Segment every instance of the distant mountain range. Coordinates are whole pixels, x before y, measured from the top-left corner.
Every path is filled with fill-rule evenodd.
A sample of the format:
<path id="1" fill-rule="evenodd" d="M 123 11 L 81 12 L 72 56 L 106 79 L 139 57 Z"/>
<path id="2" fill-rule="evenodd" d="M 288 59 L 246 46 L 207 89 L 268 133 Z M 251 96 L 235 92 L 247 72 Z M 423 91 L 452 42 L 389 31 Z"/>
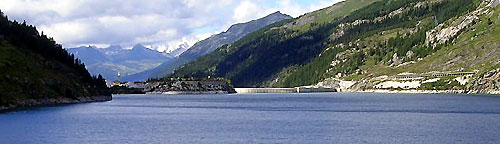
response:
<path id="1" fill-rule="evenodd" d="M 241 23 L 233 25 L 225 32 L 218 34 L 212 36 L 204 40 L 198 42 L 177 57 L 171 60 L 166 61 L 157 67 L 146 71 L 124 77 L 123 80 L 128 81 L 143 81 L 151 77 L 162 77 L 173 72 L 177 68 L 201 56 L 203 56 L 212 52 L 221 46 L 226 44 L 230 44 L 253 32 L 254 32 L 268 25 L 284 20 L 288 19 L 292 19 L 292 17 L 288 15 L 276 12 L 269 15 L 259 19 L 244 23 Z"/>
<path id="2" fill-rule="evenodd" d="M 113 45 L 109 47 L 105 48 L 98 48 L 94 46 L 81 47 L 73 48 L 68 48 L 67 51 L 73 54 L 84 63 L 91 74 L 96 75 L 100 74 L 109 81 L 113 81 L 117 79 L 117 74 L 119 73 L 123 76 L 139 72 L 156 67 L 157 66 L 166 61 L 173 59 L 173 56 L 169 54 L 158 52 L 159 51 L 148 49 L 142 45 L 138 44 L 131 49 L 125 49 L 117 45 Z"/>

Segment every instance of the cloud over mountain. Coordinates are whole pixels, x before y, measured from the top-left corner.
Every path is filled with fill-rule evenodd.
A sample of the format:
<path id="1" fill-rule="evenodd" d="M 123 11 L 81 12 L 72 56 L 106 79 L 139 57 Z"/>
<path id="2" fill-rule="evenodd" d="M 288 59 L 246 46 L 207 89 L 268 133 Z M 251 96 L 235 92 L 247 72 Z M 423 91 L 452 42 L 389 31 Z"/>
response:
<path id="1" fill-rule="evenodd" d="M 191 45 L 198 41 L 228 28 L 231 24 L 244 22 L 261 17 L 278 10 L 295 17 L 303 14 L 332 4 L 341 0 L 319 0 L 315 1 L 297 0 L 212 0 L 151 0 L 147 2 L 140 0 L 41 0 L 35 1 L 23 0 L 1 0 L 0 9 L 12 19 L 20 21 L 26 20 L 28 23 L 36 25 L 41 31 L 53 37 L 65 47 L 73 47 L 85 45 L 105 45 L 117 44 L 126 47 L 131 47 L 139 42 L 154 49 L 172 51 L 180 45 Z"/>

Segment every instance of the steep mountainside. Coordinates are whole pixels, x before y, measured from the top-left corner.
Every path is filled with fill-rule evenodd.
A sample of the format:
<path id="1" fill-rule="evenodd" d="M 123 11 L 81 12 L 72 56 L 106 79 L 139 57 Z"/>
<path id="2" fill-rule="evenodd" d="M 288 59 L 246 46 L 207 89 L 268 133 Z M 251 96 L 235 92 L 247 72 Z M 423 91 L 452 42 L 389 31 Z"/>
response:
<path id="1" fill-rule="evenodd" d="M 169 74 L 175 69 L 199 57 L 207 54 L 213 51 L 222 45 L 231 43 L 236 41 L 240 39 L 248 34 L 268 25 L 284 20 L 293 18 L 289 16 L 278 12 L 274 13 L 262 18 L 245 23 L 236 24 L 230 27 L 227 31 L 210 37 L 195 44 L 190 48 L 184 52 L 177 58 L 174 60 L 165 62 L 159 66 L 153 69 L 145 71 L 144 72 L 125 77 L 124 80 L 131 81 L 142 81 L 147 79 L 151 77 L 162 77 L 167 74 Z"/>
<path id="2" fill-rule="evenodd" d="M 477 90 L 478 83 L 489 83 L 491 88 L 498 87 L 494 79 L 496 70 L 499 66 L 500 54 L 497 53 L 500 44 L 498 40 L 499 15 L 498 0 L 376 0 L 372 1 L 354 0 L 348 0 L 335 5 L 303 16 L 291 22 L 275 24 L 253 33 L 230 45 L 223 46 L 209 55 L 200 58 L 175 71 L 174 76 L 181 76 L 190 75 L 199 77 L 210 75 L 231 79 L 234 85 L 238 87 L 287 87 L 312 85 L 342 88 L 353 90 L 384 89 L 433 90 L 455 90 L 465 92 L 476 92 L 485 90 Z"/>
<path id="3" fill-rule="evenodd" d="M 86 47 L 71 48 L 67 49 L 70 53 L 74 54 L 78 58 L 82 60 L 82 62 L 86 64 L 89 71 L 92 75 L 97 75 L 101 74 L 105 79 L 112 81 L 116 80 L 118 72 L 124 76 L 137 73 L 145 70 L 153 68 L 159 65 L 164 62 L 169 61 L 173 59 L 170 55 L 166 54 L 153 50 L 147 48 L 142 45 L 138 44 L 131 49 L 124 49 L 120 46 L 116 45 L 113 45 L 107 48 L 99 48 L 90 46 Z"/>
<path id="4" fill-rule="evenodd" d="M 102 76 L 92 77 L 85 68 L 85 65 L 64 50 L 50 38 L 43 34 L 39 34 L 36 28 L 25 23 L 11 22 L 0 11 L 0 111 L 8 110 L 19 107 L 75 103 L 82 102 L 102 101 L 111 100 L 111 95 Z"/>
<path id="5" fill-rule="evenodd" d="M 200 76 L 212 75 L 219 77 L 225 77 L 232 80 L 233 84 L 238 87 L 245 86 L 259 86 L 265 81 L 270 80 L 274 76 L 282 71 L 286 71 L 290 67 L 305 64 L 319 54 L 327 44 L 329 35 L 334 32 L 331 30 L 349 13 L 372 3 L 377 0 L 352 0 L 350 1 L 342 2 L 330 7 L 300 17 L 292 21 L 284 21 L 266 27 L 249 35 L 230 45 L 225 45 L 212 53 L 196 60 L 175 71 L 174 75 L 179 76 L 189 75 Z"/>
<path id="6" fill-rule="evenodd" d="M 278 12 L 269 15 L 265 17 L 255 20 L 249 22 L 232 25 L 227 31 L 213 36 L 199 42 L 195 44 L 189 49 L 183 53 L 179 56 L 188 59 L 194 59 L 207 54 L 213 51 L 224 44 L 228 44 L 240 39 L 246 35 L 259 29 L 265 26 L 287 19 L 293 18 L 287 15 Z"/>

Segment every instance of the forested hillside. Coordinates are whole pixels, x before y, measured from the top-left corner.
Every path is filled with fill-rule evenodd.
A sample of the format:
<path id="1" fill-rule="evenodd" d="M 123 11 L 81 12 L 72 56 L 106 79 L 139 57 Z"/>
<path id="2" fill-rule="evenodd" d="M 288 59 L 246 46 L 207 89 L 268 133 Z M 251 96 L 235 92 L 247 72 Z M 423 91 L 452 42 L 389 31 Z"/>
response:
<path id="1" fill-rule="evenodd" d="M 426 33 L 451 18 L 460 16 L 475 9 L 478 5 L 478 1 L 466 0 L 451 0 L 435 1 L 407 0 L 395 1 L 385 0 L 373 4 L 357 11 L 340 21 L 328 41 L 328 46 L 326 46 L 326 50 L 313 61 L 290 74 L 284 81 L 283 85 L 287 86 L 310 85 L 316 83 L 325 78 L 332 77 L 337 74 L 349 75 L 362 73 L 362 66 L 376 65 L 376 67 L 381 67 L 401 64 L 405 62 L 424 58 L 428 55 L 433 53 L 441 48 L 443 44 L 432 47 L 425 45 L 426 37 Z"/>
<path id="2" fill-rule="evenodd" d="M 0 12 L 0 106 L 0 110 L 8 109 L 25 106 L 32 106 L 54 104 L 109 100 L 111 96 L 103 78 L 100 76 L 91 76 L 79 59 L 75 59 L 74 55 L 70 55 L 58 44 L 52 39 L 42 33 L 39 33 L 35 27 L 25 23 L 27 22 L 20 23 L 15 21 L 11 21 Z"/>
<path id="3" fill-rule="evenodd" d="M 424 81 L 431 78 L 433 74 L 446 74 L 462 72 L 474 72 L 474 77 L 479 77 L 485 72 L 497 68 L 498 61 L 489 57 L 499 57 L 500 55 L 489 52 L 483 49 L 495 50 L 498 45 L 498 41 L 492 41 L 498 33 L 498 0 L 375 0 L 371 1 L 361 0 L 348 0 L 330 7 L 302 16 L 294 20 L 273 25 L 260 30 L 232 44 L 223 46 L 213 53 L 197 60 L 176 71 L 174 76 L 212 76 L 225 77 L 232 80 L 233 84 L 238 87 L 289 87 L 311 85 L 315 85 L 321 82 L 326 82 L 334 78 L 338 81 L 355 81 L 355 89 L 370 89 L 393 78 L 402 76 L 420 78 L 418 81 Z M 439 78 L 438 82 L 420 83 L 416 89 L 465 89 L 467 84 L 455 85 L 455 77 Z M 449 83 L 450 86 L 438 87 L 439 83 Z M 466 52 L 475 52 L 474 56 L 470 56 Z M 397 82 L 404 83 L 399 78 Z"/>

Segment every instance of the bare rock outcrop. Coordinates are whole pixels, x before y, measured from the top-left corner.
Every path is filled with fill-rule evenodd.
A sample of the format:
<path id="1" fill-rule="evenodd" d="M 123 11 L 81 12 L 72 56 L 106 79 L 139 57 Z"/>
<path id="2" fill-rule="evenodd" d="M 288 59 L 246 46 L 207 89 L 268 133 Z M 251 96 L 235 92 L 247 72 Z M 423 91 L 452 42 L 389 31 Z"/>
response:
<path id="1" fill-rule="evenodd" d="M 475 11 L 471 12 L 456 19 L 449 24 L 445 23 L 442 23 L 432 30 L 427 32 L 426 35 L 426 41 L 425 43 L 429 46 L 436 47 L 439 45 L 444 44 L 452 40 L 456 37 L 465 29 L 472 25 L 478 21 L 480 16 L 489 13 L 490 9 L 486 7 L 486 5 L 491 7 L 495 5 L 498 5 L 498 0 L 483 0 L 482 4 L 481 5 L 483 6 L 478 7 Z"/>
<path id="2" fill-rule="evenodd" d="M 496 94 L 500 94 L 500 69 L 495 69 L 497 70 L 494 70 L 487 72 L 481 76 L 480 76 L 473 81 L 472 81 L 470 85 L 467 86 L 467 92 L 470 93 L 477 93 Z"/>
<path id="3" fill-rule="evenodd" d="M 149 85 L 147 89 L 146 87 L 146 92 L 150 93 L 167 94 L 208 94 L 231 93 L 235 93 L 234 89 L 228 82 L 224 81 L 211 80 L 207 80 L 205 81 L 168 81 L 154 82 L 150 84 Z"/>

